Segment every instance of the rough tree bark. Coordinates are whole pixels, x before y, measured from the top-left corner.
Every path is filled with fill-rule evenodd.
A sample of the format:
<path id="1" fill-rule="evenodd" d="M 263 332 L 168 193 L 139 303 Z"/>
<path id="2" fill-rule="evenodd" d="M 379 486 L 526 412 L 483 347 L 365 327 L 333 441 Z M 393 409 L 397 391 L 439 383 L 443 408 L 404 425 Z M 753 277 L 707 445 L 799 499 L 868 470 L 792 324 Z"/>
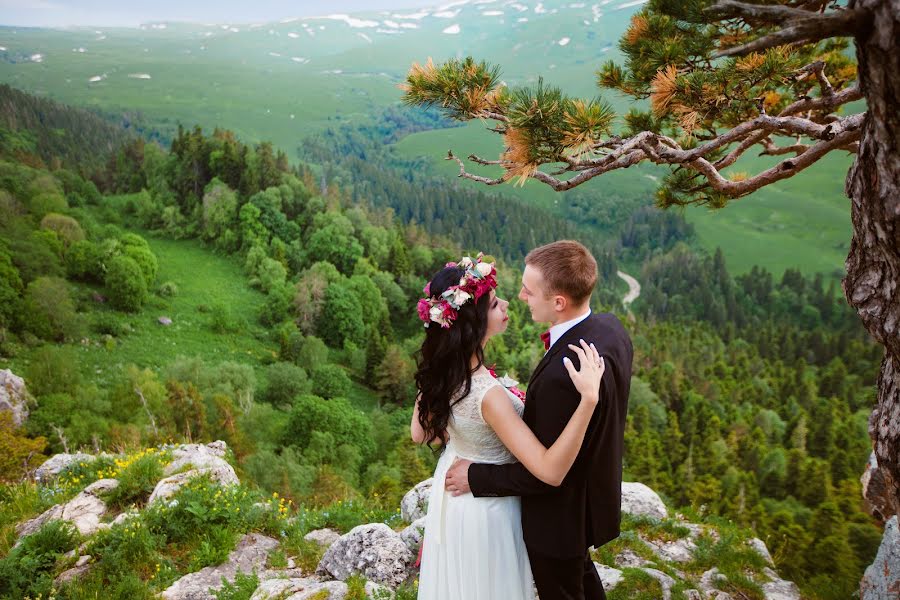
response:
<path id="1" fill-rule="evenodd" d="M 867 114 L 856 159 L 848 174 L 846 191 L 851 200 L 853 236 L 846 264 L 847 274 L 842 284 L 847 300 L 857 311 L 870 334 L 886 348 L 879 377 L 876 406 L 869 420 L 869 431 L 877 459 L 892 495 L 893 514 L 900 514 L 900 294 L 900 149 L 900 8 L 900 0 L 851 0 L 850 7 L 869 11 L 871 18 L 855 35 L 860 86 L 867 103 Z"/>

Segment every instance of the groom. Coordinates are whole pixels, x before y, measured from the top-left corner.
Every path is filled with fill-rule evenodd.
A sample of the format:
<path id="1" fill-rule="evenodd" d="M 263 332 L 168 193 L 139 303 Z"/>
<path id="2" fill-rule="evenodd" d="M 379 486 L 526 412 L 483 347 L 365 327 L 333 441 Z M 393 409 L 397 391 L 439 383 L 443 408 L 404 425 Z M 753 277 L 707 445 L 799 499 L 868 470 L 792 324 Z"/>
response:
<path id="1" fill-rule="evenodd" d="M 547 351 L 529 380 L 523 419 L 547 448 L 559 437 L 581 400 L 564 365 L 562 357 L 567 356 L 577 365 L 577 355 L 566 347 L 582 339 L 594 344 L 607 365 L 601 382 L 600 399 L 575 462 L 560 487 L 553 487 L 535 478 L 519 463 L 496 465 L 457 461 L 446 475 L 446 489 L 455 496 L 470 492 L 475 496 L 522 496 L 523 534 L 540 600 L 593 600 L 606 598 L 599 577 L 587 549 L 600 546 L 619 536 L 623 442 L 632 367 L 633 349 L 629 336 L 617 318 L 610 313 L 592 314 L 589 306 L 591 293 L 597 281 L 597 264 L 590 252 L 578 242 L 561 240 L 538 248 L 528 254 L 519 297 L 527 303 L 534 321 L 552 323 L 551 329 L 542 336 Z"/>

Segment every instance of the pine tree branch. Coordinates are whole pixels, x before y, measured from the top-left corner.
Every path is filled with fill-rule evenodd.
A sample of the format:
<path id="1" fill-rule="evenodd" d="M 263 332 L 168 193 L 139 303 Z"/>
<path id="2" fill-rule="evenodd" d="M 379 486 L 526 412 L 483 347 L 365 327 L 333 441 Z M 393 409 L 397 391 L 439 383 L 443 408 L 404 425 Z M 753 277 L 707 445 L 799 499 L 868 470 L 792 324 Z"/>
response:
<path id="1" fill-rule="evenodd" d="M 787 159 L 751 178 L 736 182 L 725 179 L 717 169 L 705 159 L 700 158 L 687 165 L 705 176 L 711 187 L 717 191 L 733 198 L 741 197 L 777 181 L 791 177 L 813 164 L 830 151 L 843 148 L 859 140 L 861 134 L 860 127 L 852 130 L 844 131 L 829 140 L 822 140 L 795 158 Z"/>
<path id="2" fill-rule="evenodd" d="M 715 19 L 738 18 L 748 23 L 778 25 L 784 28 L 742 45 L 720 50 L 713 58 L 740 56 L 778 46 L 802 42 L 814 42 L 832 37 L 851 36 L 860 29 L 869 15 L 864 11 L 856 9 L 844 9 L 821 13 L 779 5 L 765 5 L 742 2 L 735 0 L 719 0 L 706 10 L 706 14 Z"/>
<path id="3" fill-rule="evenodd" d="M 865 112 L 838 119 L 826 125 L 794 116 L 780 117 L 763 115 L 741 124 L 700 146 L 686 150 L 670 137 L 647 131 L 614 143 L 607 141 L 603 145 L 612 149 L 608 154 L 596 159 L 580 161 L 573 159 L 565 160 L 570 165 L 553 174 L 537 170 L 528 176 L 547 185 L 556 191 L 566 191 L 607 172 L 632 166 L 646 160 L 656 164 L 680 166 L 694 170 L 706 180 L 706 185 L 721 193 L 735 198 L 743 196 L 772 183 L 792 176 L 808 167 L 832 150 L 841 149 L 853 152 L 858 145 Z M 794 152 L 797 156 L 784 160 L 753 177 L 740 181 L 732 181 L 721 175 L 721 169 L 728 167 L 748 148 L 758 143 L 769 149 L 764 141 L 773 133 L 790 133 L 807 136 L 818 141 L 811 145 L 796 144 L 783 151 L 772 143 L 772 155 Z M 506 181 L 506 176 L 493 179 L 466 172 L 464 162 L 449 151 L 446 160 L 455 160 L 460 166 L 459 176 L 488 185 L 497 185 Z M 710 162 L 707 156 L 726 146 L 740 141 L 738 149 L 716 163 Z M 506 161 L 488 161 L 473 155 L 469 157 L 478 164 L 500 166 L 508 170 L 515 165 Z M 562 180 L 554 175 L 578 171 L 576 176 Z"/>
<path id="4" fill-rule="evenodd" d="M 832 112 L 836 108 L 841 105 L 864 98 L 862 93 L 858 87 L 850 87 L 835 93 L 829 97 L 803 98 L 793 103 L 780 112 L 778 116 L 784 116 L 791 115 L 811 110 Z"/>
<path id="5" fill-rule="evenodd" d="M 458 177 L 464 178 L 491 186 L 500 184 L 505 182 L 505 179 L 502 177 L 495 179 L 485 177 L 472 174 L 465 171 L 465 166 L 461 159 L 455 156 L 452 151 L 448 151 L 448 155 L 445 160 L 454 160 L 459 164 L 460 170 Z"/>

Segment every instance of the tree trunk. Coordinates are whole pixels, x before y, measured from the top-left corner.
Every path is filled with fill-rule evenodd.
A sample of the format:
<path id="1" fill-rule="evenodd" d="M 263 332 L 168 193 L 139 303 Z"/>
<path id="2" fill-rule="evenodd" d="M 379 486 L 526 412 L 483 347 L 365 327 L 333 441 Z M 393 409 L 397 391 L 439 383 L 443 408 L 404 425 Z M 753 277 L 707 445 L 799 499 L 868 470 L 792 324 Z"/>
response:
<path id="1" fill-rule="evenodd" d="M 858 155 L 848 175 L 846 191 L 851 200 L 853 234 L 843 287 L 847 300 L 858 312 L 868 332 L 886 348 L 879 376 L 876 406 L 869 420 L 869 431 L 879 466 L 886 478 L 893 514 L 900 514 L 900 294 L 900 159 L 900 25 L 900 0 L 851 0 L 850 6 L 870 11 L 871 18 L 866 26 L 855 35 L 860 85 L 867 102 L 867 114 L 863 128 Z"/>

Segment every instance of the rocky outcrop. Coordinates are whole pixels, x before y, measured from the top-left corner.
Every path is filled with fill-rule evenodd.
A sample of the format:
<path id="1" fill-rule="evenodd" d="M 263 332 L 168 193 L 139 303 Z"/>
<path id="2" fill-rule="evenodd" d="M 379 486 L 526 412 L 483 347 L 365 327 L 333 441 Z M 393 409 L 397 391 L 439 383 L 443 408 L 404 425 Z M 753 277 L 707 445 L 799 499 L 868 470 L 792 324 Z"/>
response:
<path id="1" fill-rule="evenodd" d="M 343 600 L 349 592 L 348 585 L 341 581 L 324 581 L 316 577 L 301 577 L 299 578 L 274 578 L 263 581 L 251 597 L 252 600 Z M 365 589 L 367 597 L 389 599 L 392 595 L 388 589 L 372 582 L 366 582 Z"/>
<path id="2" fill-rule="evenodd" d="M 66 570 L 55 578 L 54 582 L 58 587 L 62 584 L 85 575 L 90 568 L 90 562 L 92 557 L 89 555 L 82 555 L 77 560 L 74 566 Z"/>
<path id="3" fill-rule="evenodd" d="M 424 536 L 425 522 L 425 517 L 421 517 L 400 532 L 400 535 L 406 545 L 413 554 L 417 555 L 422 544 Z"/>
<path id="4" fill-rule="evenodd" d="M 23 379 L 15 374 L 9 369 L 0 370 L 0 411 L 11 411 L 13 424 L 18 427 L 24 424 L 29 414 L 28 405 L 30 398 Z"/>
<path id="5" fill-rule="evenodd" d="M 303 538 L 326 549 L 313 574 L 295 567 L 306 562 L 292 556 L 280 556 L 284 568 L 267 568 L 268 556 L 280 546 L 279 541 L 258 533 L 245 534 L 225 562 L 181 577 L 159 596 L 166 600 L 211 600 L 224 581 L 233 582 L 238 573 L 256 573 L 260 581 L 251 600 L 341 600 L 351 593 L 346 580 L 353 575 L 366 579 L 366 593 L 373 598 L 391 598 L 394 589 L 416 578 L 415 562 L 423 541 L 428 499 L 432 482 L 429 478 L 412 488 L 402 499 L 401 515 L 408 526 L 396 531 L 384 523 L 362 524 L 343 535 L 332 529 L 317 529 L 306 534 Z M 710 569 L 700 577 L 683 573 L 684 565 L 692 561 L 702 535 L 718 542 L 720 535 L 714 526 L 684 521 L 682 514 L 669 521 L 668 510 L 657 493 L 641 483 L 624 483 L 623 488 L 623 513 L 650 518 L 649 526 L 643 519 L 635 529 L 623 532 L 625 542 L 609 564 L 594 563 L 606 592 L 628 585 L 636 570 L 658 581 L 660 600 L 670 599 L 673 589 L 683 589 L 683 596 L 691 600 L 736 600 L 722 588 L 726 577 L 716 569 Z M 229 451 L 223 442 L 166 447 L 173 459 L 164 468 L 164 478 L 158 482 L 148 503 L 169 497 L 194 476 L 205 475 L 224 486 L 240 483 L 226 457 Z M 19 527 L 20 537 L 36 531 L 46 523 L 57 518 L 69 521 L 87 538 L 103 528 L 115 527 L 142 516 L 139 508 L 131 507 L 107 523 L 107 507 L 101 496 L 119 485 L 113 478 L 96 481 L 66 503 L 55 506 Z M 876 561 L 866 574 L 862 599 L 882 598 L 900 587 L 896 574 L 900 572 L 896 517 L 890 523 Z M 761 572 L 744 572 L 763 589 L 766 600 L 800 600 L 798 588 L 768 567 Z M 55 577 L 58 585 L 83 577 L 99 557 L 86 556 L 91 540 L 85 540 L 78 549 L 66 554 Z M 72 464 L 93 461 L 95 457 L 83 455 L 56 455 L 37 470 L 38 483 L 51 481 Z M 772 566 L 771 557 L 763 541 L 756 538 L 744 541 Z M 253 508 L 270 508 L 266 502 L 257 502 Z M 655 521 L 668 520 L 661 529 Z"/>
<path id="6" fill-rule="evenodd" d="M 641 483 L 633 482 L 622 482 L 622 504 L 621 508 L 622 512 L 635 516 L 645 516 L 660 519 L 664 519 L 668 517 L 668 511 L 664 503 L 657 493 L 647 486 Z"/>
<path id="7" fill-rule="evenodd" d="M 309 532 L 304 538 L 307 541 L 313 541 L 325 548 L 329 547 L 341 537 L 341 534 L 329 528 L 320 529 Z"/>
<path id="8" fill-rule="evenodd" d="M 352 575 L 360 575 L 369 580 L 394 588 L 402 584 L 409 577 L 408 568 L 414 557 L 400 535 L 383 523 L 375 523 L 356 527 L 336 541 L 326 552 L 317 568 L 317 574 L 328 575 L 343 581 Z"/>
<path id="9" fill-rule="evenodd" d="M 887 483 L 883 474 L 879 469 L 875 454 L 872 452 L 863 474 L 860 479 L 866 510 L 884 524 L 886 517 L 892 514 L 890 498 L 891 494 Z"/>
<path id="10" fill-rule="evenodd" d="M 873 562 L 866 570 L 860 584 L 860 600 L 880 600 L 886 598 L 900 598 L 900 529 L 898 529 L 898 517 L 894 516 L 887 521 L 881 545 Z"/>
<path id="11" fill-rule="evenodd" d="M 56 505 L 52 507 L 37 517 L 26 522 L 16 529 L 20 539 L 37 531 L 45 524 L 53 520 L 59 520 L 70 521 L 83 536 L 89 536 L 97 532 L 102 526 L 100 520 L 107 510 L 107 504 L 100 498 L 101 494 L 111 491 L 118 486 L 118 481 L 114 479 L 101 479 L 90 485 L 68 502 Z"/>
<path id="12" fill-rule="evenodd" d="M 61 473 L 73 465 L 80 463 L 86 463 L 94 461 L 95 457 L 92 455 L 81 453 L 72 454 L 64 453 L 55 455 L 43 463 L 34 473 L 34 479 L 39 483 L 47 483 L 55 479 Z"/>
<path id="13" fill-rule="evenodd" d="M 605 592 L 609 592 L 615 588 L 623 579 L 623 574 L 621 570 L 617 569 L 595 562 L 594 565 L 599 575 Z"/>
<path id="14" fill-rule="evenodd" d="M 163 592 L 160 596 L 165 600 L 214 600 L 215 596 L 211 590 L 217 590 L 221 588 L 223 579 L 233 582 L 238 572 L 247 574 L 264 569 L 269 552 L 278 546 L 278 541 L 263 535 L 254 533 L 246 535 L 241 539 L 234 551 L 230 553 L 227 562 L 221 565 L 208 567 L 187 575 L 178 580 Z"/>
<path id="15" fill-rule="evenodd" d="M 793 582 L 781 579 L 775 571 L 770 568 L 764 568 L 764 574 L 771 579 L 769 582 L 763 583 L 762 587 L 766 600 L 801 600 L 801 596 L 799 588 Z"/>
<path id="16" fill-rule="evenodd" d="M 763 558 L 764 558 L 769 565 L 775 565 L 772 558 L 765 543 L 761 539 L 757 538 L 752 538 L 748 541 L 748 545 L 755 551 Z"/>
<path id="17" fill-rule="evenodd" d="M 171 497 L 189 480 L 200 475 L 204 475 L 223 486 L 240 484 L 239 480 L 233 468 L 224 458 L 227 448 L 224 442 L 218 441 L 206 445 L 196 444 L 188 444 L 177 447 L 173 450 L 173 460 L 165 467 L 164 473 L 169 476 L 159 481 L 148 500 L 148 504 Z"/>
<path id="18" fill-rule="evenodd" d="M 427 512 L 428 501 L 431 489 L 433 479 L 428 479 L 421 482 L 404 495 L 400 505 L 402 519 L 407 523 L 411 523 L 425 516 Z"/>

